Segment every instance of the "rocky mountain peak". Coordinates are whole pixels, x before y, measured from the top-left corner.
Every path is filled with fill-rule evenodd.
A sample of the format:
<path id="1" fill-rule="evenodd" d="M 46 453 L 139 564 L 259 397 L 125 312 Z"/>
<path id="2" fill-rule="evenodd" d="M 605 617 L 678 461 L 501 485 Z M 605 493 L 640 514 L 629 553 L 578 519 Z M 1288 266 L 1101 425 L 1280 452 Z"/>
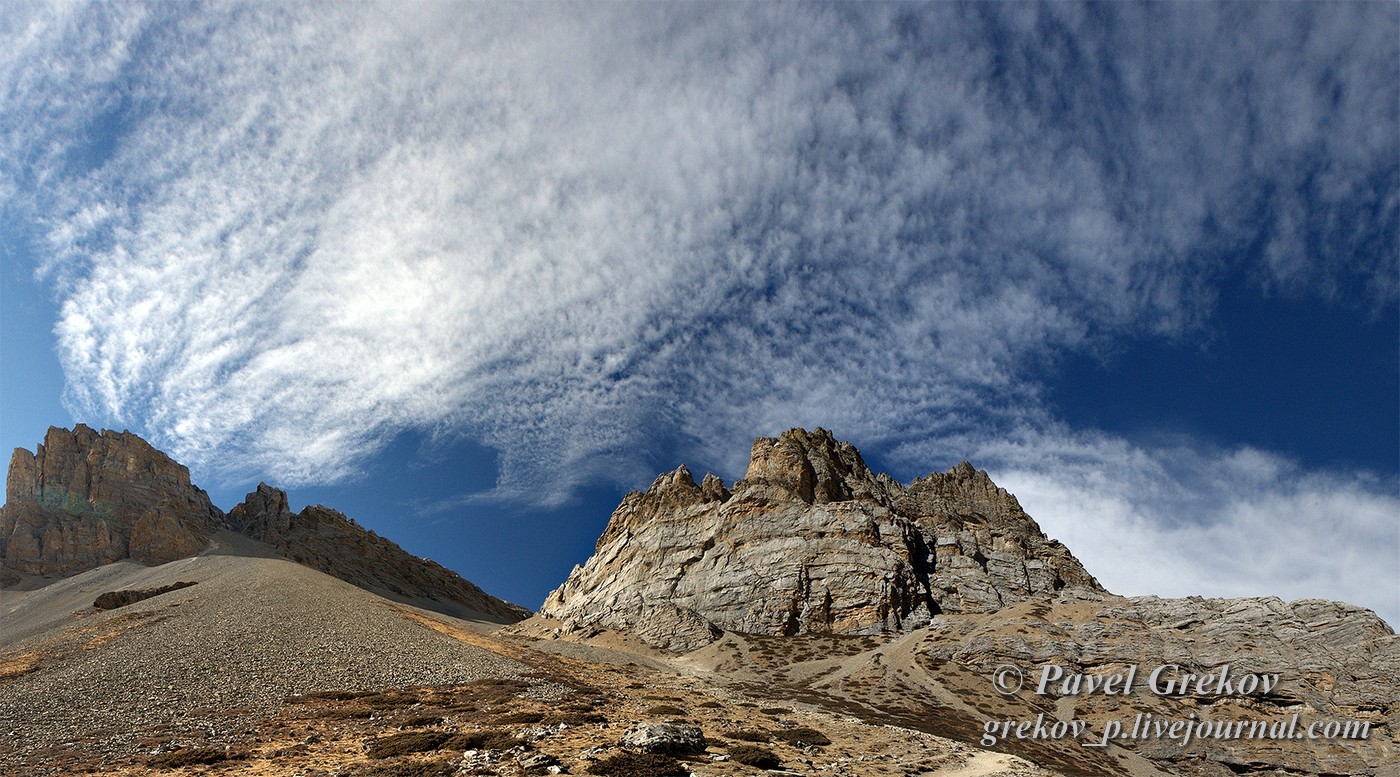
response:
<path id="1" fill-rule="evenodd" d="M 707 473 L 700 485 L 701 492 L 707 501 L 725 501 L 732 497 L 732 493 L 724 485 L 723 481 L 712 473 Z"/>
<path id="2" fill-rule="evenodd" d="M 207 545 L 209 534 L 223 518 L 204 492 L 191 484 L 188 470 L 130 432 L 96 431 L 80 423 L 72 431 L 52 426 L 34 453 L 16 448 L 9 467 L 5 505 L 0 508 L 0 565 L 23 574 L 64 575 L 126 558 L 153 565 L 194 554 Z"/>
<path id="3" fill-rule="evenodd" d="M 697 501 L 704 501 L 704 495 L 689 469 L 683 464 L 671 472 L 659 475 L 649 487 L 646 493 L 656 500 L 668 500 L 680 503 L 689 503 Z"/>
<path id="4" fill-rule="evenodd" d="M 254 491 L 247 494 L 244 501 L 232 509 L 225 517 L 225 523 L 230 529 L 265 542 L 267 537 L 285 537 L 290 532 L 292 515 L 286 492 L 261 482 Z"/>
<path id="5" fill-rule="evenodd" d="M 80 423 L 72 430 L 51 428 L 35 453 L 18 448 L 11 459 L 4 506 L 0 508 L 0 581 L 22 575 L 68 575 L 125 559 L 155 565 L 194 555 L 207 548 L 212 532 L 226 528 L 265 543 L 280 555 L 370 590 L 414 601 L 431 600 L 495 619 L 513 621 L 529 615 L 526 610 L 489 596 L 455 573 L 427 559 L 419 559 L 337 511 L 317 505 L 292 513 L 286 493 L 263 482 L 226 516 L 211 504 L 206 493 L 191 484 L 189 470 L 130 432 L 96 431 Z"/>
<path id="6" fill-rule="evenodd" d="M 717 476 L 707 473 L 701 484 L 697 484 L 689 468 L 682 464 L 670 472 L 659 475 L 645 492 L 634 491 L 626 495 L 609 522 L 595 547 L 600 549 L 617 537 L 631 532 L 658 514 L 672 513 L 696 506 L 728 500 L 731 495 Z"/>
<path id="7" fill-rule="evenodd" d="M 547 599 L 541 613 L 564 623 L 565 630 L 589 631 L 607 628 L 628 631 L 655 646 L 686 651 L 708 643 L 725 630 L 762 634 L 867 633 L 916 629 L 944 612 L 990 612 L 1026 600 L 1095 599 L 1107 594 L 1063 545 L 1049 539 L 1009 494 L 968 463 L 920 479 L 906 489 L 888 475 L 872 473 L 854 446 L 836 439 L 829 431 L 792 429 L 776 438 L 756 439 L 747 471 L 728 496 L 716 477 L 697 486 L 685 466 L 659 477 L 647 491 L 628 494 L 613 514 L 593 556 Z"/>
<path id="8" fill-rule="evenodd" d="M 828 430 L 817 428 L 813 430 L 790 429 L 776 438 L 758 438 L 753 443 L 748 467 L 744 476 L 735 486 L 735 493 L 740 499 L 767 501 L 778 503 L 795 499 L 808 504 L 820 504 L 860 499 L 883 501 L 888 498 L 888 482 L 879 481 L 866 465 L 857 449 L 848 443 L 836 439 Z"/>

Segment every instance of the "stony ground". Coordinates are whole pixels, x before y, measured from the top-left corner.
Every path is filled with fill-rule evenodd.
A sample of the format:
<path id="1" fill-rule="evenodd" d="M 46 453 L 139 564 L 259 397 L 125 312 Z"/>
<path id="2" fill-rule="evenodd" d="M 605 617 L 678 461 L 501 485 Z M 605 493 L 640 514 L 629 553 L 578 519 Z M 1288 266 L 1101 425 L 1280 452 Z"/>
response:
<path id="1" fill-rule="evenodd" d="M 646 654 L 494 633 L 482 626 L 384 600 L 303 568 L 270 559 L 213 559 L 157 574 L 145 568 L 67 580 L 43 599 L 10 594 L 0 616 L 54 620 L 58 627 L 0 636 L 0 774 L 22 777 L 75 774 L 410 776 L 490 774 L 736 775 L 770 773 L 829 775 L 1048 775 L 1013 756 L 985 752 L 927 733 L 863 722 L 838 711 L 767 696 L 760 689 Z M 647 755 L 618 743 L 637 724 L 669 723 L 700 730 L 704 748 L 685 753 Z M 84 607 L 57 612 L 116 582 L 144 588 L 166 583 L 164 575 L 198 579 L 198 584 L 107 612 Z"/>
<path id="2" fill-rule="evenodd" d="M 137 758 L 170 738 L 186 742 L 229 739 L 282 709 L 287 696 L 330 688 L 357 690 L 470 682 L 478 679 L 519 677 L 524 666 L 424 627 L 404 615 L 415 611 L 288 561 L 208 555 L 154 569 L 136 567 L 114 578 L 110 568 L 63 581 L 51 591 L 6 595 L 10 603 L 0 615 L 0 774 L 52 774 L 82 763 L 105 772 L 111 764 Z M 149 587 L 177 574 L 197 584 L 108 612 L 73 604 L 92 600 L 106 586 Z M 28 632 L 20 625 L 57 620 L 49 629 Z"/>
<path id="3" fill-rule="evenodd" d="M 1100 775 L 1228 777 L 1232 771 L 1218 762 L 1151 759 L 1125 748 L 1089 749 L 1074 743 L 1005 743 L 997 753 L 974 748 L 983 720 L 1075 712 L 1022 695 L 1006 697 L 993 693 L 984 667 L 953 658 L 964 627 L 979 635 L 977 622 L 949 619 L 943 630 L 880 637 L 819 635 L 784 638 L 734 635 L 682 657 L 662 655 L 633 639 L 610 633 L 563 640 L 543 618 L 503 630 L 391 601 L 290 562 L 262 557 L 211 554 L 152 568 L 117 563 L 28 592 L 0 591 L 0 775 L 294 775 L 317 777 L 569 774 L 714 777 L 760 773 L 857 776 Z M 692 730 L 704 740 L 687 751 L 648 755 L 626 738 L 640 726 L 661 724 Z M 1052 627 L 1016 610 L 988 640 L 1030 639 Z M 91 606 L 100 593 L 159 589 L 181 581 L 194 584 L 106 611 Z M 1255 768 L 1250 774 L 1352 773 L 1315 767 L 1297 773 Z"/>
<path id="4" fill-rule="evenodd" d="M 468 683 L 352 692 L 325 690 L 289 697 L 275 713 L 249 720 L 243 730 L 212 737 L 193 732 L 151 730 L 138 740 L 143 751 L 88 765 L 73 753 L 49 764 L 66 771 L 124 775 L 167 774 L 297 775 L 305 777 L 431 777 L 455 775 L 610 774 L 619 776 L 805 774 L 881 777 L 892 775 L 1050 775 L 1011 756 L 983 752 L 928 734 L 862 722 L 802 705 L 779 706 L 774 701 L 712 685 L 703 679 L 642 664 L 618 665 L 581 661 L 467 631 L 433 618 L 433 629 L 498 652 L 530 668 L 521 679 L 490 678 Z M 664 723 L 699 728 L 705 739 L 704 750 L 687 754 L 646 756 L 617 744 L 637 723 Z"/>

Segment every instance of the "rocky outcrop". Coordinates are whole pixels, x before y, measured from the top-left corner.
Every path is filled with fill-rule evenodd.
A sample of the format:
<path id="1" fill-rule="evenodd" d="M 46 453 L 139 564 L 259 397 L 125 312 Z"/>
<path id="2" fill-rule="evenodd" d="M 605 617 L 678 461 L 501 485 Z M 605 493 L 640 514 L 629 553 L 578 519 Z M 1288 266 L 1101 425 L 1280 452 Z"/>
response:
<path id="1" fill-rule="evenodd" d="M 701 728 L 671 723 L 639 723 L 632 726 L 619 741 L 618 746 L 643 752 L 676 755 L 691 755 L 705 753 L 707 743 Z"/>
<path id="2" fill-rule="evenodd" d="M 647 491 L 628 494 L 613 515 L 592 557 L 548 597 L 541 611 L 571 631 L 623 630 L 660 649 L 687 651 L 712 642 L 723 629 L 758 634 L 859 633 L 912 630 L 944 612 L 989 612 L 1026 600 L 1098 599 L 1108 595 L 1062 544 L 1047 538 L 1011 495 L 967 463 L 903 486 L 887 475 L 872 473 L 853 446 L 836 440 L 828 431 L 792 429 L 779 437 L 756 439 L 746 475 L 729 490 L 711 474 L 698 485 L 685 466 L 657 478 Z"/>
<path id="3" fill-rule="evenodd" d="M 191 484 L 188 470 L 130 432 L 96 431 L 79 423 L 72 431 L 52 427 L 35 453 L 17 448 L 10 464 L 5 506 L 0 507 L 0 586 L 14 585 L 25 575 L 68 575 L 126 559 L 154 566 L 203 552 L 216 529 L 228 528 L 271 545 L 280 555 L 367 589 L 412 601 L 431 600 L 491 619 L 511 623 L 529 615 L 527 610 L 490 596 L 455 573 L 429 560 L 417 558 L 338 512 L 318 505 L 292 514 L 285 493 L 264 484 L 226 516 L 212 505 L 206 493 Z"/>
<path id="4" fill-rule="evenodd" d="M 1389 626 L 1368 609 L 1314 598 L 1287 602 L 1271 597 L 1230 599 L 1135 597 L 1112 597 L 1101 602 L 1026 603 L 989 615 L 952 617 L 935 621 L 914 649 L 916 675 L 940 679 L 952 693 L 979 706 L 985 719 L 1026 717 L 1036 705 L 1052 705 L 1062 715 L 1086 722 L 1096 732 L 1108 731 L 1115 721 L 1158 720 L 1254 721 L 1287 734 L 1251 737 L 1212 734 L 1186 742 L 1181 737 L 1145 736 L 1118 742 L 1164 767 L 1169 773 L 1187 775 L 1387 775 L 1386 765 L 1400 764 L 1400 745 L 1393 736 L 1400 727 L 1400 643 Z M 1071 684 L 1076 676 L 1125 677 L 1134 672 L 1130 694 L 1091 693 Z M 1317 722 L 1321 731 L 1331 721 L 1366 727 L 1367 734 L 1323 741 L 1305 739 L 1302 731 Z M 1008 695 L 985 693 L 1000 667 L 1023 667 L 1027 674 L 1019 690 Z M 1211 680 L 1158 694 L 1189 673 Z M 1080 742 L 1069 742 L 1059 753 L 1071 759 L 1087 752 Z M 1063 679 L 1047 682 L 1044 695 L 1038 694 L 1040 678 L 1063 674 Z M 1268 689 L 1245 679 L 1252 676 L 1270 678 Z M 842 689 L 858 697 L 860 677 Z M 1167 666 L 1155 683 L 1152 673 Z M 968 682 L 954 686 L 959 675 Z"/>
<path id="5" fill-rule="evenodd" d="M 295 514 L 290 511 L 286 492 L 260 483 L 259 487 L 228 513 L 226 521 L 229 528 L 270 545 L 282 556 L 369 590 L 411 600 L 422 599 L 460 603 L 483 616 L 506 622 L 518 621 L 530 614 L 527 610 L 488 595 L 476 586 L 435 562 L 410 555 L 395 543 L 364 528 L 340 512 L 319 505 L 309 506 Z"/>
<path id="6" fill-rule="evenodd" d="M 1285 602 L 1275 597 L 1226 599 L 1140 597 L 1112 597 L 1101 602 L 1030 605 L 1009 609 L 992 617 L 947 619 L 930 628 L 919 653 L 935 662 L 952 661 L 990 676 L 998 666 L 1062 666 L 1067 674 L 1175 664 L 1193 672 L 1216 671 L 1227 665 L 1237 678 L 1252 673 L 1278 673 L 1281 681 L 1273 691 L 1249 696 L 1224 694 L 1226 700 L 1247 698 L 1254 707 L 1359 715 L 1393 728 L 1400 727 L 1400 644 L 1391 628 L 1372 611 L 1344 603 L 1313 599 Z M 1219 694 L 1192 692 L 1185 697 L 1207 699 Z"/>
<path id="7" fill-rule="evenodd" d="M 0 510 L 0 565 L 19 573 L 35 575 L 64 575 L 125 559 L 153 565 L 192 555 L 203 549 L 222 516 L 203 491 L 191 484 L 188 470 L 129 432 L 95 431 L 79 423 L 72 431 L 52 427 L 35 453 L 20 448 L 14 452 L 8 474 L 5 505 Z"/>
<path id="8" fill-rule="evenodd" d="M 1012 496 L 967 462 L 904 486 L 867 468 L 856 450 L 819 429 L 756 440 L 747 472 L 726 494 L 711 476 L 698 485 L 685 467 L 659 477 L 646 492 L 630 493 L 616 510 L 592 557 L 546 600 L 539 618 L 520 630 L 540 636 L 588 636 L 606 629 L 625 632 L 658 649 L 690 653 L 683 663 L 732 673 L 772 693 L 881 722 L 1006 750 L 1069 774 L 1294 775 L 1394 775 L 1400 747 L 1400 644 L 1392 629 L 1368 609 L 1320 600 L 1119 597 L 1104 591 L 1062 544 L 1047 538 Z M 1039 720 L 1085 723 L 1090 735 L 1025 740 L 1009 734 L 988 739 L 987 723 Z M 1330 741 L 1310 740 L 1302 733 L 1315 724 L 1352 732 Z M 1105 681 L 1135 676 L 1129 693 L 1105 691 Z M 1179 733 L 1187 724 L 1210 733 L 1188 741 Z M 1197 678 L 1187 690 L 1164 685 L 1189 675 Z M 883 640 L 839 636 L 895 632 Z M 1258 734 L 1220 733 L 1226 723 Z"/>
<path id="9" fill-rule="evenodd" d="M 100 610 L 109 610 L 127 606 L 160 595 L 198 584 L 193 581 L 178 581 L 171 584 L 149 589 L 130 589 L 106 592 L 98 596 L 93 603 L 93 607 Z"/>

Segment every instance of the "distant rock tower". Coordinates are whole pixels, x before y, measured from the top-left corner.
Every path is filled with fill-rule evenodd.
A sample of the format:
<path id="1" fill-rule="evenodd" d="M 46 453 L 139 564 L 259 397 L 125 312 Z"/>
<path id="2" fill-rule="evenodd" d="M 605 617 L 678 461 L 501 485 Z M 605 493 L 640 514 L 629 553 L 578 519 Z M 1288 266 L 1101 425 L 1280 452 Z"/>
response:
<path id="1" fill-rule="evenodd" d="M 51 426 L 35 453 L 16 448 L 9 466 L 5 505 L 0 508 L 0 566 L 22 574 L 55 575 L 69 574 L 124 559 L 150 564 L 165 563 L 203 550 L 222 517 L 205 492 L 191 484 L 189 470 L 129 432 L 96 431 L 79 423 L 72 431 Z"/>

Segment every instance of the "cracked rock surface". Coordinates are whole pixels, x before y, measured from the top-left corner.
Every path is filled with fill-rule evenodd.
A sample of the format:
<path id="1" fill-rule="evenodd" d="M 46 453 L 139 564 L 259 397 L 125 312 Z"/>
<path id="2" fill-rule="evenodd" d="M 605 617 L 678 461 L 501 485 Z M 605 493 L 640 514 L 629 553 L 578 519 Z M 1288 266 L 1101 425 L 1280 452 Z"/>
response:
<path id="1" fill-rule="evenodd" d="M 612 516 L 593 557 L 547 598 L 541 612 L 579 633 L 605 628 L 630 632 L 655 647 L 684 652 L 713 642 L 723 630 L 778 635 L 907 631 L 926 625 L 939 613 L 991 612 L 1022 601 L 1096 599 L 1108 594 L 1061 543 L 1048 538 L 1012 496 L 966 462 L 943 474 L 935 473 L 905 486 L 868 468 L 855 448 L 824 431 L 793 429 L 778 437 L 755 440 L 746 475 L 729 490 L 711 474 L 698 485 L 686 466 L 658 477 L 647 491 L 628 494 Z"/>

